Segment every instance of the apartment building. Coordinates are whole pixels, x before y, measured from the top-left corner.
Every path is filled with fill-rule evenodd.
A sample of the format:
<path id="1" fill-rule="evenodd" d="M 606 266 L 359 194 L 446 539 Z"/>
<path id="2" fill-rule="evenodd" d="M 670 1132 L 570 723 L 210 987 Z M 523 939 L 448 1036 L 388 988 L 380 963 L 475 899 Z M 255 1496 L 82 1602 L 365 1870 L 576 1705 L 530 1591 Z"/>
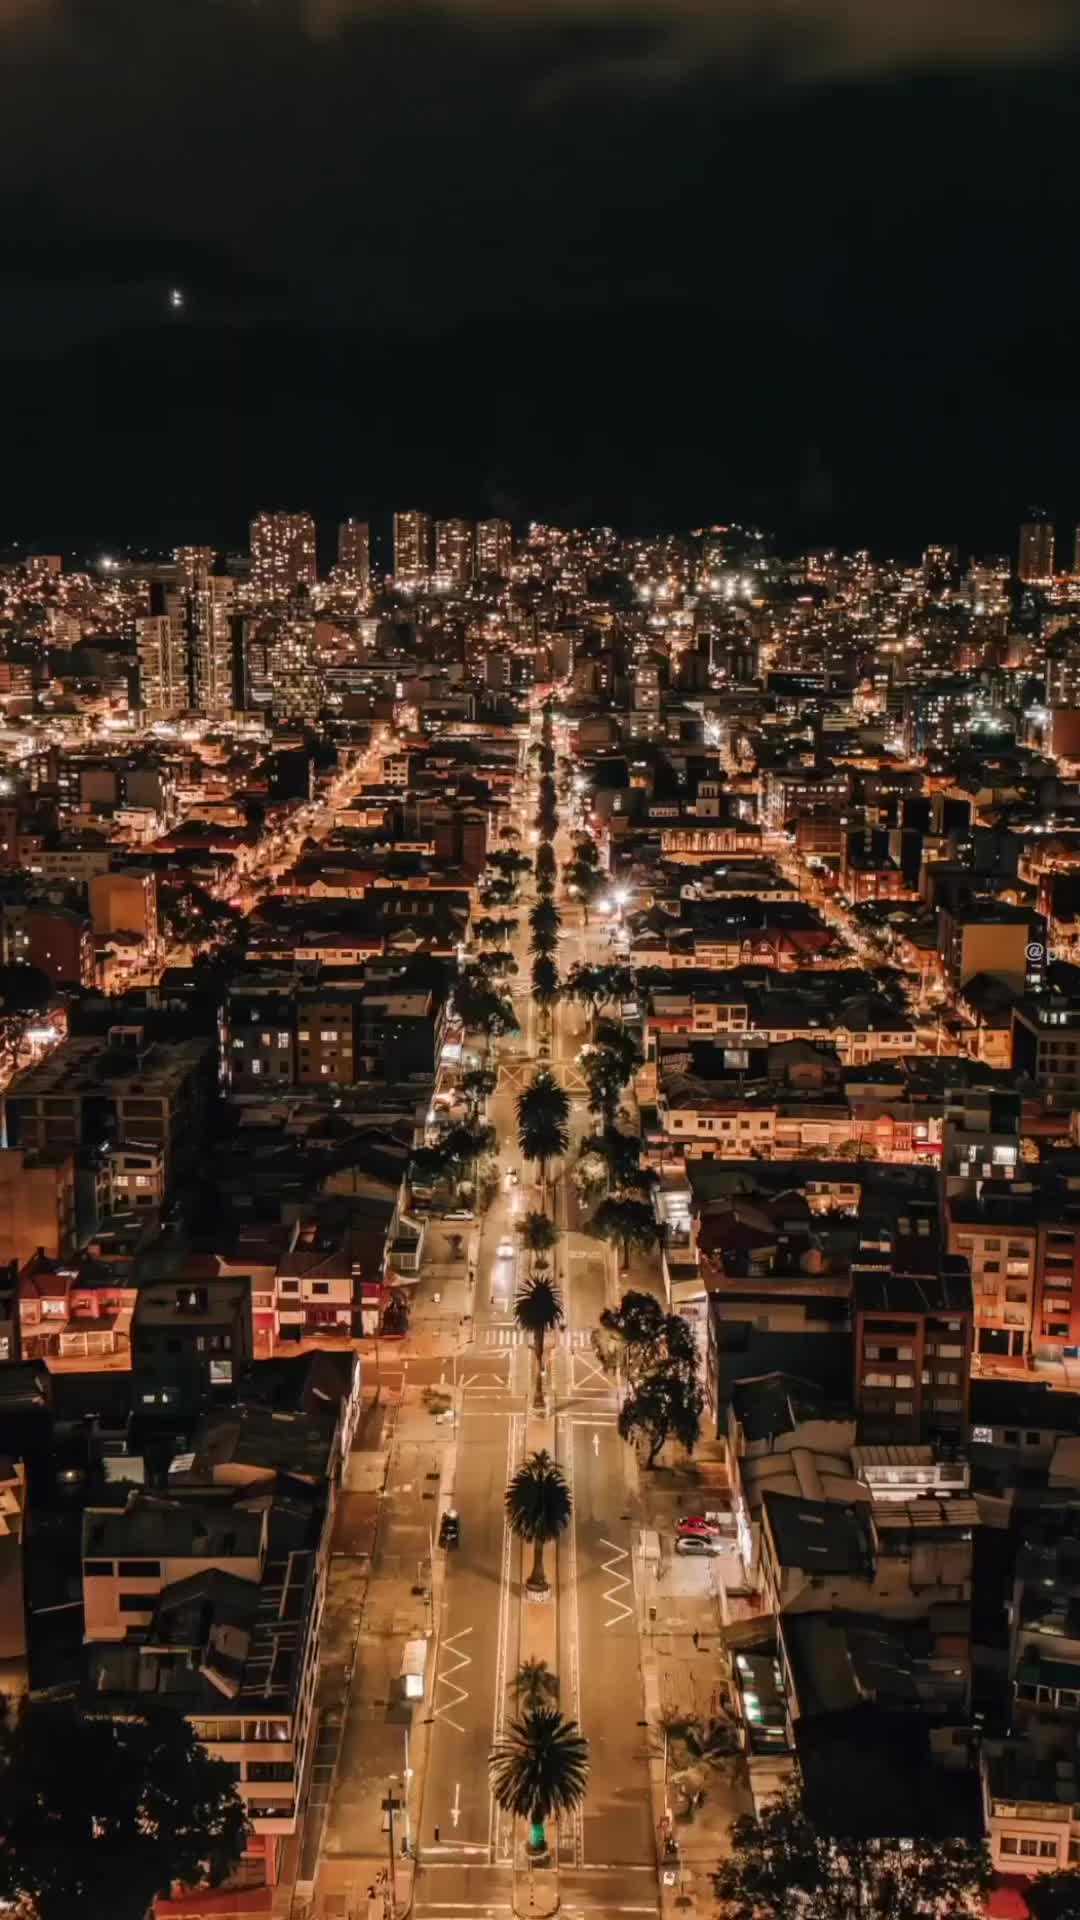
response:
<path id="1" fill-rule="evenodd" d="M 863 1442 L 905 1444 L 962 1438 L 967 1426 L 973 1330 L 973 1309 L 970 1271 L 965 1259 L 942 1253 L 932 1237 L 906 1233 L 902 1227 L 881 1257 L 882 1265 L 858 1265 L 851 1270 L 854 1319 L 854 1395 Z"/>
<path id="2" fill-rule="evenodd" d="M 296 1832 L 301 1815 L 301 1790 L 313 1717 L 325 1572 L 314 1546 L 297 1545 L 295 1521 L 276 1502 L 246 1511 L 241 1494 L 232 1505 L 139 1494 L 125 1509 L 88 1510 L 84 1517 L 83 1556 L 87 1697 L 115 1712 L 157 1704 L 184 1715 L 211 1755 L 230 1763 L 251 1828 L 238 1883 L 273 1886 L 280 1877 L 284 1842 Z"/>
<path id="3" fill-rule="evenodd" d="M 166 1413 L 172 1417 L 189 1417 L 215 1402 L 232 1401 L 240 1374 L 253 1358 L 252 1288 L 249 1276 L 224 1279 L 166 1280 L 142 1285 L 137 1298 L 131 1332 L 134 1405 L 145 1413 Z"/>
<path id="4" fill-rule="evenodd" d="M 142 1026 L 112 1027 L 106 1038 L 70 1038 L 38 1064 L 14 1075 L 3 1097 L 8 1142 L 29 1152 L 73 1152 L 108 1141 L 160 1151 L 164 1157 L 167 1184 L 184 1172 L 194 1159 L 203 1141 L 208 1102 L 214 1086 L 214 1049 L 210 1042 L 198 1039 L 174 1043 L 150 1042 Z"/>

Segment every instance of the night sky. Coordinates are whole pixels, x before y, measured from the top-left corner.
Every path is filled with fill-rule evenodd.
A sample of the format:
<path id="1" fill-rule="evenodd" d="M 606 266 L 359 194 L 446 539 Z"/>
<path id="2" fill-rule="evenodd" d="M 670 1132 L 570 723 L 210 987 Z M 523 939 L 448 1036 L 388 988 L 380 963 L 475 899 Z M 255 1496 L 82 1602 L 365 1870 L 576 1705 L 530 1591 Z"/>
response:
<path id="1" fill-rule="evenodd" d="M 757 518 L 789 544 L 832 539 L 910 553 L 930 538 L 1012 549 L 1018 517 L 1037 502 L 1068 526 L 1080 518 L 1080 406 L 1077 376 L 1080 6 L 1070 0 L 467 0 L 439 6 L 365 0 L 0 0 L 0 199 L 5 265 L 0 310 L 4 419 L 0 537 L 71 547 L 101 541 L 237 540 L 258 506 L 309 506 L 326 519 L 405 507 L 614 520 L 631 528 Z M 185 290 L 184 312 L 169 309 L 169 287 Z"/>

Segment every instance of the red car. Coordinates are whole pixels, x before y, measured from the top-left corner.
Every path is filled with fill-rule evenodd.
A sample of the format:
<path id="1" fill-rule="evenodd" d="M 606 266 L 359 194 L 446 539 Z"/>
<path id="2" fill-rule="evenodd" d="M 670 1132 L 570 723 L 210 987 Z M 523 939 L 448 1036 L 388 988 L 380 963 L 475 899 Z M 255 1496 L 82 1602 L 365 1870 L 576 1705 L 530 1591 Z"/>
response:
<path id="1" fill-rule="evenodd" d="M 677 1522 L 676 1533 L 685 1537 L 693 1535 L 714 1538 L 732 1530 L 734 1525 L 733 1516 L 719 1513 L 709 1513 L 684 1516 Z"/>

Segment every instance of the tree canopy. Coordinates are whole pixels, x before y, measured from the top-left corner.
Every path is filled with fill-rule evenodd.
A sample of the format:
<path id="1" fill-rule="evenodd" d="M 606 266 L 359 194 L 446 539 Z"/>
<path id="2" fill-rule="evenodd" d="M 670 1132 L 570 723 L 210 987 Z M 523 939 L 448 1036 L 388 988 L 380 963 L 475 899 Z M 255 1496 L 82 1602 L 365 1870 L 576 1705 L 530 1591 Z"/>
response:
<path id="1" fill-rule="evenodd" d="M 168 1894 L 172 1885 L 219 1884 L 239 1861 L 245 1845 L 246 1815 L 227 1763 L 210 1756 L 181 1714 L 164 1708 L 144 1708 L 123 1719 L 65 1702 L 40 1701 L 25 1705 L 16 1721 L 5 1728 L 0 1743 L 0 1901 L 22 1903 L 35 1920 L 143 1920 L 156 1896 Z"/>
<path id="2" fill-rule="evenodd" d="M 641 1375 L 619 1410 L 617 1425 L 621 1437 L 629 1441 L 641 1433 L 648 1442 L 647 1467 L 652 1468 L 669 1437 L 675 1439 L 690 1453 L 700 1437 L 704 1393 L 693 1371 L 670 1360 L 665 1360 Z"/>
<path id="3" fill-rule="evenodd" d="M 519 1147 L 524 1158 L 535 1160 L 539 1165 L 541 1181 L 545 1180 L 547 1167 L 551 1160 L 565 1154 L 568 1148 L 570 1103 L 568 1095 L 549 1071 L 541 1070 L 534 1077 L 531 1083 L 519 1094 L 516 1107 Z"/>
<path id="4" fill-rule="evenodd" d="M 656 1246 L 660 1237 L 660 1230 L 651 1206 L 644 1200 L 628 1195 L 611 1195 L 603 1200 L 588 1223 L 587 1232 L 616 1244 L 621 1248 L 623 1271 L 627 1268 L 632 1247 L 646 1253 Z"/>
<path id="5" fill-rule="evenodd" d="M 546 1543 L 557 1538 L 569 1523 L 572 1508 L 569 1488 L 561 1469 L 546 1450 L 541 1449 L 527 1456 L 512 1476 L 505 1493 L 505 1507 L 511 1531 L 520 1539 L 534 1546 L 534 1561 L 527 1583 L 534 1591 L 547 1590 L 547 1582 L 543 1564 L 543 1550 Z"/>
<path id="6" fill-rule="evenodd" d="M 981 1914 L 989 1877 L 985 1844 L 960 1838 L 853 1840 L 822 1833 L 810 1820 L 798 1789 L 793 1789 L 756 1815 L 742 1816 L 731 1831 L 730 1852 L 713 1877 L 722 1920 L 852 1920 L 858 1915 L 880 1916 L 882 1920 L 936 1920 Z"/>
<path id="7" fill-rule="evenodd" d="M 536 1705 L 511 1722 L 490 1753 L 489 1766 L 493 1797 L 502 1809 L 531 1821 L 530 1851 L 535 1854 L 545 1851 L 544 1823 L 554 1814 L 575 1809 L 584 1797 L 588 1775 L 588 1744 L 575 1721 L 564 1719 L 556 1707 Z"/>
<path id="8" fill-rule="evenodd" d="M 515 1300 L 514 1311 L 516 1323 L 531 1337 L 534 1357 L 534 1405 L 541 1411 L 544 1406 L 543 1375 L 544 1348 L 546 1336 L 564 1324 L 564 1312 L 561 1292 L 553 1279 L 544 1274 L 534 1274 L 519 1291 Z"/>

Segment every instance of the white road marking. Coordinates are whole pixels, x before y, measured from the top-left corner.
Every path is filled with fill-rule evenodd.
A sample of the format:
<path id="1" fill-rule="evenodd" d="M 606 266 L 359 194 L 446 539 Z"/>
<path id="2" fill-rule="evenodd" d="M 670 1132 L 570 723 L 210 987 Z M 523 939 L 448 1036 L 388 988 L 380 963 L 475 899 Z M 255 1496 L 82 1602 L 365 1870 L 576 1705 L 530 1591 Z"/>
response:
<path id="1" fill-rule="evenodd" d="M 465 1729 L 450 1717 L 449 1708 L 458 1708 L 469 1696 L 468 1690 L 460 1687 L 453 1676 L 471 1665 L 471 1657 L 453 1643 L 474 1631 L 471 1625 L 443 1641 L 442 1650 L 444 1654 L 452 1651 L 457 1663 L 449 1672 L 441 1671 L 437 1674 L 436 1684 L 453 1688 L 454 1698 L 433 1709 L 433 1719 L 442 1719 L 457 1731 L 464 1733 Z"/>
<path id="2" fill-rule="evenodd" d="M 460 1802 L 461 1791 L 460 1782 L 456 1782 L 455 1787 L 455 1795 L 453 1804 L 451 1810 L 451 1816 L 454 1829 L 456 1830 L 459 1822 L 461 1809 Z"/>
<path id="3" fill-rule="evenodd" d="M 632 1585 L 629 1578 L 620 1571 L 618 1562 L 630 1559 L 627 1550 L 602 1537 L 600 1544 L 611 1549 L 613 1558 L 603 1564 L 603 1571 L 612 1576 L 612 1586 L 604 1592 L 603 1598 L 619 1610 L 604 1622 L 606 1629 L 621 1624 L 632 1615 L 632 1609 L 621 1597 L 621 1592 Z"/>

